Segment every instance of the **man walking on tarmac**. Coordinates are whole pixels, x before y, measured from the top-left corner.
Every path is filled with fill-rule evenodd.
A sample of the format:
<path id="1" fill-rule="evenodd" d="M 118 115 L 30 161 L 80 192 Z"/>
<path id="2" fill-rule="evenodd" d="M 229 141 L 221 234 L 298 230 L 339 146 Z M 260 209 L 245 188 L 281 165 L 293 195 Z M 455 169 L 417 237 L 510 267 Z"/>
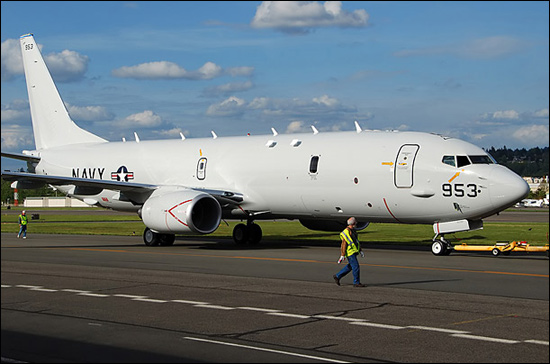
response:
<path id="1" fill-rule="evenodd" d="M 28 220 L 26 215 L 26 211 L 24 209 L 21 214 L 19 216 L 19 224 L 20 228 L 17 238 L 20 238 L 22 234 L 23 239 L 26 239 L 26 235 L 27 229 Z"/>
<path id="2" fill-rule="evenodd" d="M 357 258 L 359 254 L 364 258 L 364 254 L 361 249 L 357 233 L 355 229 L 357 222 L 355 217 L 350 217 L 347 221 L 348 225 L 345 230 L 340 233 L 340 238 L 342 239 L 341 250 L 341 255 L 338 261 L 339 265 L 344 259 L 348 258 L 348 264 L 339 272 L 333 276 L 333 278 L 338 286 L 340 284 L 340 279 L 347 275 L 350 271 L 353 272 L 354 282 L 354 287 L 366 287 L 360 281 L 360 267 Z"/>

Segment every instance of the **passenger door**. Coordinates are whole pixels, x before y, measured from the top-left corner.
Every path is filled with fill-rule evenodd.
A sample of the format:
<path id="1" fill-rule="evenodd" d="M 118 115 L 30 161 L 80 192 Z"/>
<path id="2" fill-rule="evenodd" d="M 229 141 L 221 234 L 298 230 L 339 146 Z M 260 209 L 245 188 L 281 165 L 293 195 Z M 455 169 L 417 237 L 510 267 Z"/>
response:
<path id="1" fill-rule="evenodd" d="M 416 155 L 419 149 L 419 145 L 413 144 L 406 144 L 401 146 L 396 159 L 394 171 L 394 182 L 397 188 L 412 188 L 414 181 L 414 174 L 413 172 Z"/>

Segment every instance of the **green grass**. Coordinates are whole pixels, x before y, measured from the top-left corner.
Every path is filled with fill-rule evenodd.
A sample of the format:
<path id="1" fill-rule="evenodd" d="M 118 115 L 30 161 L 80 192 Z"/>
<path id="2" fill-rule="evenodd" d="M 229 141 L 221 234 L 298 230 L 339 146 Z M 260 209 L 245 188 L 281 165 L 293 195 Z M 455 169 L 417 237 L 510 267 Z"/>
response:
<path id="1" fill-rule="evenodd" d="M 103 235 L 142 235 L 145 226 L 135 214 L 80 214 L 76 209 L 73 214 L 41 214 L 40 220 L 29 220 L 28 233 L 59 234 Z M 464 232 L 446 235 L 447 239 L 453 243 L 462 243 L 488 245 L 492 245 L 499 241 L 526 241 L 533 245 L 543 245 L 548 243 L 549 223 L 491 223 L 485 222 L 483 230 Z M 408 245 L 427 245 L 431 244 L 434 233 L 431 225 L 419 225 L 374 223 L 359 233 L 360 241 L 366 243 Z M 278 221 L 256 221 L 263 229 L 263 240 L 302 241 L 312 241 L 339 244 L 338 232 L 321 232 L 308 230 L 297 221 Z M 18 233 L 17 214 L 8 215 L 3 212 L 1 216 L 1 232 Z M 239 221 L 231 221 L 227 223 L 223 222 L 215 233 L 203 237 L 213 237 L 231 238 L 233 228 Z"/>

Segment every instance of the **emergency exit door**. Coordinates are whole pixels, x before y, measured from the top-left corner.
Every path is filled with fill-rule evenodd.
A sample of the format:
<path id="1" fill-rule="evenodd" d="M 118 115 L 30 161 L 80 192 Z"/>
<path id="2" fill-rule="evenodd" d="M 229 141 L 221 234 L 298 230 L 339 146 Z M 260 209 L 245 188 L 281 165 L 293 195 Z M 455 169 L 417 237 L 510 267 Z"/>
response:
<path id="1" fill-rule="evenodd" d="M 417 153 L 419 149 L 419 145 L 413 144 L 404 144 L 400 149 L 397 156 L 395 164 L 394 173 L 394 182 L 397 188 L 412 188 L 414 181 L 414 163 Z"/>

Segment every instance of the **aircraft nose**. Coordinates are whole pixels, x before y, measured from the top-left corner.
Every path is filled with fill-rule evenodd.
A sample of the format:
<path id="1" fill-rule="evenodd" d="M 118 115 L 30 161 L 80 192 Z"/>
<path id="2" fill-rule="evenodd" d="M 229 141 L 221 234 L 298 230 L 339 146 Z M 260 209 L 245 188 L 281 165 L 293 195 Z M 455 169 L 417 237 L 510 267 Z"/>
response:
<path id="1" fill-rule="evenodd" d="M 519 176 L 504 166 L 496 165 L 490 176 L 490 197 L 494 208 L 506 208 L 527 197 L 529 190 L 529 185 Z"/>

